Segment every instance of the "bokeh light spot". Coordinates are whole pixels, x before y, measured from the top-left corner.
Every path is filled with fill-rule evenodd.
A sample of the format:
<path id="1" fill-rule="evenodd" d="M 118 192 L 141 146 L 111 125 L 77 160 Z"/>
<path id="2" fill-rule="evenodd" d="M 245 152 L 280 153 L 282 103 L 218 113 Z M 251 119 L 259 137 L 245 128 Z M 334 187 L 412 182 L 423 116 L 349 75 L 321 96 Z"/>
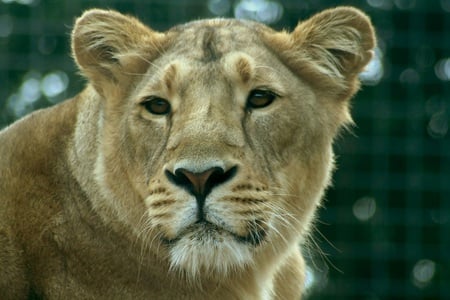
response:
<path id="1" fill-rule="evenodd" d="M 374 52 L 374 56 L 365 68 L 364 71 L 359 74 L 359 78 L 363 84 L 368 85 L 376 85 L 380 82 L 383 77 L 384 73 L 384 69 L 382 59 L 383 55 L 381 49 L 377 47 Z"/>
<path id="2" fill-rule="evenodd" d="M 367 3 L 371 6 L 375 8 L 387 10 L 393 9 L 391 8 L 393 7 L 392 0 L 367 0 Z"/>
<path id="3" fill-rule="evenodd" d="M 444 11 L 449 12 L 450 12 L 450 0 L 440 0 L 441 6 Z"/>
<path id="4" fill-rule="evenodd" d="M 1 15 L 0 18 L 0 38 L 3 38 L 8 37 L 12 33 L 14 25 L 12 17 L 8 15 Z"/>
<path id="5" fill-rule="evenodd" d="M 435 73 L 438 78 L 443 81 L 450 81 L 450 58 L 445 58 L 447 59 L 442 59 L 438 61 L 435 65 Z"/>
<path id="6" fill-rule="evenodd" d="M 9 4 L 15 2 L 19 4 L 26 5 L 34 5 L 38 4 L 39 0 L 2 0 L 3 3 Z"/>
<path id="7" fill-rule="evenodd" d="M 420 288 L 423 288 L 427 286 L 432 280 L 435 274 L 436 270 L 436 264 L 432 260 L 426 259 L 422 259 L 417 262 L 414 267 L 412 273 L 413 277 L 413 281 L 416 286 Z"/>
<path id="8" fill-rule="evenodd" d="M 17 118 L 19 118 L 30 112 L 34 110 L 34 106 L 35 102 L 39 100 L 42 95 L 40 87 L 40 84 L 42 76 L 39 72 L 33 70 L 26 73 L 20 86 L 17 92 L 13 93 L 8 97 L 7 102 L 7 109 Z"/>
<path id="9" fill-rule="evenodd" d="M 229 12 L 231 8 L 231 4 L 229 0 L 209 0 L 208 3 L 208 8 L 212 14 L 219 16 L 225 15 Z"/>
<path id="10" fill-rule="evenodd" d="M 31 104 L 38 100 L 41 96 L 40 85 L 41 75 L 39 72 L 33 71 L 29 71 L 25 76 L 25 78 L 20 88 L 20 96 L 23 101 Z"/>
<path id="11" fill-rule="evenodd" d="M 24 5 L 31 5 L 29 6 L 37 4 L 38 0 L 16 0 L 17 3 Z"/>
<path id="12" fill-rule="evenodd" d="M 432 221 L 437 224 L 442 225 L 448 224 L 450 221 L 450 212 L 439 209 L 435 209 L 430 211 L 430 216 Z"/>
<path id="13" fill-rule="evenodd" d="M 415 69 L 411 68 L 406 68 L 400 75 L 399 80 L 401 83 L 408 84 L 416 84 L 420 83 L 421 79 L 420 75 Z"/>
<path id="14" fill-rule="evenodd" d="M 276 22 L 282 18 L 284 10 L 282 5 L 276 1 L 260 0 L 241 0 L 235 7 L 234 13 L 236 18 L 241 19 L 246 19 L 253 20 L 267 24 L 271 24 Z"/>
<path id="15" fill-rule="evenodd" d="M 367 221 L 371 219 L 375 214 L 376 210 L 376 201 L 374 198 L 370 197 L 364 197 L 359 199 L 354 203 L 353 208 L 353 213 L 356 218 L 360 221 Z"/>
<path id="16" fill-rule="evenodd" d="M 41 89 L 45 96 L 52 98 L 60 94 L 66 90 L 68 86 L 69 82 L 69 78 L 68 78 L 67 74 L 61 71 L 57 71 L 47 74 L 42 80 L 41 85 Z"/>
<path id="17" fill-rule="evenodd" d="M 428 128 L 427 129 L 430 136 L 436 139 L 444 138 L 447 135 L 449 127 L 449 117 L 446 110 L 442 110 L 444 111 L 439 111 L 433 114 L 428 124 Z"/>
<path id="18" fill-rule="evenodd" d="M 394 0 L 396 7 L 402 10 L 409 10 L 415 8 L 416 4 L 416 0 Z"/>
<path id="19" fill-rule="evenodd" d="M 315 277 L 314 272 L 311 268 L 307 267 L 306 266 L 305 283 L 304 281 L 305 289 L 305 290 L 309 290 L 314 285 L 315 281 Z"/>

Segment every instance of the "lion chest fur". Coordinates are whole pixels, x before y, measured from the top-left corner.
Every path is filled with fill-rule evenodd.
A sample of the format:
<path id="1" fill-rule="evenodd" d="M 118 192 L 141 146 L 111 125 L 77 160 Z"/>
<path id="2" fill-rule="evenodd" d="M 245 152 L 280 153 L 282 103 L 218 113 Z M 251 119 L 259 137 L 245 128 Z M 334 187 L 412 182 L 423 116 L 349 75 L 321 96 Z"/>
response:
<path id="1" fill-rule="evenodd" d="M 340 128 L 351 122 L 348 102 L 358 88 L 358 75 L 371 58 L 375 35 L 368 18 L 355 8 L 343 7 L 324 11 L 301 23 L 291 32 L 278 32 L 253 22 L 233 20 L 204 20 L 177 26 L 163 33 L 153 31 L 135 19 L 113 11 L 89 10 L 77 20 L 72 35 L 73 55 L 88 84 L 85 90 L 74 98 L 52 108 L 36 112 L 0 132 L 0 299 L 42 298 L 47 299 L 299 299 L 303 293 L 304 267 L 300 247 L 308 237 L 316 209 L 328 184 L 333 166 L 332 142 Z"/>

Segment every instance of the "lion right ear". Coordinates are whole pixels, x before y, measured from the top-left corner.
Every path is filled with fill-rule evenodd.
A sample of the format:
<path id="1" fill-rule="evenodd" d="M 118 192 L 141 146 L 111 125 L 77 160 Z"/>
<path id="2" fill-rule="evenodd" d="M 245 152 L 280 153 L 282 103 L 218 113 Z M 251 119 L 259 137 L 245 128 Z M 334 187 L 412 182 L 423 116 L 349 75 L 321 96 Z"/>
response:
<path id="1" fill-rule="evenodd" d="M 82 72 L 90 81 L 98 91 L 106 84 L 111 83 L 116 84 L 120 83 L 136 74 L 140 74 L 146 70 L 153 56 L 157 54 L 160 49 L 164 34 L 158 33 L 150 29 L 132 17 L 123 15 L 114 11 L 96 9 L 92 9 L 85 12 L 81 17 L 77 19 L 72 34 L 72 52 L 76 62 Z"/>

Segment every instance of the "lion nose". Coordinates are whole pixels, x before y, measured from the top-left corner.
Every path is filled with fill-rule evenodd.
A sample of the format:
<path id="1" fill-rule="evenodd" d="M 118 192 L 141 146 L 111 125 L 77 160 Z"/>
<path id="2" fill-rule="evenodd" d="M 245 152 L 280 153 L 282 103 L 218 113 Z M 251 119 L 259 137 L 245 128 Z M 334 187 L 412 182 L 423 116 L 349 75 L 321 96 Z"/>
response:
<path id="1" fill-rule="evenodd" d="M 194 172 L 184 168 L 180 168 L 176 169 L 173 173 L 167 170 L 166 171 L 166 175 L 171 182 L 180 187 L 185 189 L 193 195 L 198 198 L 204 199 L 211 191 L 215 187 L 224 183 L 232 178 L 236 174 L 237 168 L 236 166 L 226 170 L 221 167 L 213 167 L 201 172 Z"/>

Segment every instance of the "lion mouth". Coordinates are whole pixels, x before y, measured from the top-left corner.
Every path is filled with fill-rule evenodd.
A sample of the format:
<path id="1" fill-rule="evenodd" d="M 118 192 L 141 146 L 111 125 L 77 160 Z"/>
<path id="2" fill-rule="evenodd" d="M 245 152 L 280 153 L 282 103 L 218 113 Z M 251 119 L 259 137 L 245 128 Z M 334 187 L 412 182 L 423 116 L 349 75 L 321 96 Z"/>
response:
<path id="1" fill-rule="evenodd" d="M 247 235 L 240 235 L 234 232 L 223 227 L 217 225 L 206 220 L 201 220 L 189 226 L 184 230 L 177 236 L 175 238 L 169 239 L 163 237 L 162 240 L 165 244 L 170 246 L 176 244 L 180 240 L 184 238 L 188 238 L 193 240 L 199 243 L 199 244 L 203 243 L 213 241 L 220 243 L 225 241 L 226 239 L 231 238 L 241 243 L 251 245 L 256 247 L 262 243 L 266 236 L 266 230 L 254 228 L 249 231 Z"/>

